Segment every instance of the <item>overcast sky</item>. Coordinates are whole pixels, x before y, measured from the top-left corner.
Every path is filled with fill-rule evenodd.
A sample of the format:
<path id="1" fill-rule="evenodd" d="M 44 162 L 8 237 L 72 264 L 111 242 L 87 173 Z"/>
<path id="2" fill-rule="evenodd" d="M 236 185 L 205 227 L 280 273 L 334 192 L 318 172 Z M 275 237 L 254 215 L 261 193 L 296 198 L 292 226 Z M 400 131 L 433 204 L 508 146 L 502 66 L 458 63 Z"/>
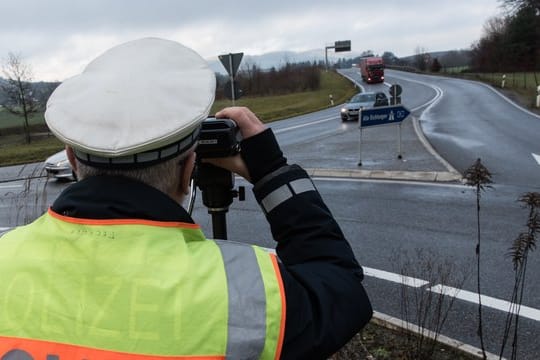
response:
<path id="1" fill-rule="evenodd" d="M 389 50 L 400 57 L 414 54 L 417 47 L 432 51 L 466 49 L 482 35 L 482 29 L 486 20 L 501 13 L 500 0 L 448 0 L 444 1 L 400 0 L 367 1 L 363 0 L 280 0 L 250 1 L 168 0 L 0 0 L 0 58 L 5 59 L 9 51 L 18 54 L 34 69 L 34 80 L 61 81 L 80 72 L 89 61 L 110 47 L 126 41 L 149 36 L 176 40 L 194 49 L 207 59 L 214 59 L 220 54 L 243 52 L 249 55 L 258 55 L 275 51 L 302 51 L 318 49 L 324 54 L 324 47 L 338 40 L 351 40 L 352 50 L 359 52 L 370 49 L 379 54 Z"/>

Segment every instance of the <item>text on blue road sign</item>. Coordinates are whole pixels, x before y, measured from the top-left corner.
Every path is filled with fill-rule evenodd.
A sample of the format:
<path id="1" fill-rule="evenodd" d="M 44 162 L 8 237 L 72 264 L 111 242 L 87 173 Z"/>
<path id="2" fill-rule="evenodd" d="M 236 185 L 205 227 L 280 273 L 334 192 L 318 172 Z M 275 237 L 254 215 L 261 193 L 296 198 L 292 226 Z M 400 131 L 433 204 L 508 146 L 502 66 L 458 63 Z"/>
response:
<path id="1" fill-rule="evenodd" d="M 399 105 L 400 106 L 390 106 L 373 108 L 373 109 L 362 110 L 360 118 L 361 122 L 360 126 L 364 127 L 369 126 L 391 124 L 395 123 L 397 124 L 403 121 L 411 112 L 403 106 Z"/>

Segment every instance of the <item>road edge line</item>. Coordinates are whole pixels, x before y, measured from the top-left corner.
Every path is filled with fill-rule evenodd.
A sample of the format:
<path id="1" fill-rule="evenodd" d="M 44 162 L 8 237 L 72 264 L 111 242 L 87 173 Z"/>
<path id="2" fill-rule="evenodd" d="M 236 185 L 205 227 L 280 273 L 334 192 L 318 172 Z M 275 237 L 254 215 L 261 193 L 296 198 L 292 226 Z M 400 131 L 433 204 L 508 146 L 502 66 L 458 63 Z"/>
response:
<path id="1" fill-rule="evenodd" d="M 419 120 L 416 116 L 412 116 L 413 127 L 417 136 L 419 140 L 428 152 L 432 155 L 451 173 L 462 177 L 462 175 L 447 161 L 435 150 L 431 144 L 427 139 L 421 127 Z"/>
<path id="2" fill-rule="evenodd" d="M 410 331 L 417 335 L 425 336 L 431 339 L 434 339 L 434 333 L 427 329 L 419 327 L 416 325 L 405 321 L 380 312 L 374 311 L 372 320 L 371 321 L 377 325 L 393 330 L 402 331 Z M 459 351 L 482 359 L 482 350 L 473 346 L 441 334 L 438 334 L 436 341 Z M 498 360 L 499 356 L 492 353 L 486 352 L 487 360 Z M 505 358 L 501 358 L 502 360 L 506 360 Z"/>

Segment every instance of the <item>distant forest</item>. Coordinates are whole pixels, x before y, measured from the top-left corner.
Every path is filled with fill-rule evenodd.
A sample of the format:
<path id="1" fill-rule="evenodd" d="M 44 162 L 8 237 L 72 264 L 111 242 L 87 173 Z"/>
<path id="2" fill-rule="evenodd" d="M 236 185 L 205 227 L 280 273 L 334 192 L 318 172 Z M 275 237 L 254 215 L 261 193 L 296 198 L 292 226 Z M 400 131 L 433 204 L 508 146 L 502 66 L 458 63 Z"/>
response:
<path id="1" fill-rule="evenodd" d="M 303 62 L 299 63 L 287 63 L 279 68 L 263 69 L 254 64 L 244 67 L 237 75 L 235 79 L 237 87 L 243 91 L 246 95 L 253 96 L 263 96 L 280 95 L 298 92 L 319 90 L 321 83 L 321 69 L 325 67 L 323 62 Z M 229 76 L 217 74 L 217 90 L 216 98 L 220 99 L 224 97 L 223 89 L 228 87 Z"/>
<path id="2" fill-rule="evenodd" d="M 411 67 L 421 71 L 432 70 L 434 64 L 441 64 L 437 71 L 446 68 L 468 67 L 471 63 L 471 50 L 458 50 L 435 52 L 428 52 L 421 48 L 417 48 L 415 55 L 400 58 L 394 55 L 394 53 L 387 51 L 380 55 L 383 59 L 385 65 L 390 66 Z M 348 68 L 359 63 L 361 57 L 366 56 L 373 56 L 372 52 L 366 52 L 360 56 L 350 59 L 339 59 L 335 65 L 338 68 Z"/>

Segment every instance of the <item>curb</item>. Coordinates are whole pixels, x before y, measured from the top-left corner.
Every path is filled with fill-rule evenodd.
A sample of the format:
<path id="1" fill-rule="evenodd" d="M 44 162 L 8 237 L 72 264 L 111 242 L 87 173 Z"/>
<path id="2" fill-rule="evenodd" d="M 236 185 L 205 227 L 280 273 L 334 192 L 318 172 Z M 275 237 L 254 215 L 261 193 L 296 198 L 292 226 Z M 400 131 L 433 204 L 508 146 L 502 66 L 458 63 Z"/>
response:
<path id="1" fill-rule="evenodd" d="M 394 330 L 398 330 L 399 331 L 404 330 L 433 339 L 435 334 L 427 329 L 421 328 L 416 325 L 382 313 L 374 311 L 372 320 L 371 321 L 377 325 Z M 443 335 L 439 334 L 436 340 L 438 342 L 462 352 L 479 358 L 479 359 L 483 358 L 481 349 Z M 486 352 L 486 360 L 499 360 L 499 356 L 492 353 Z M 505 358 L 501 358 L 502 360 L 506 360 Z"/>
<path id="2" fill-rule="evenodd" d="M 458 172 L 416 171 L 399 171 L 377 170 L 361 170 L 339 169 L 315 168 L 306 168 L 306 170 L 311 177 L 349 178 L 358 179 L 387 180 L 396 180 L 426 182 L 455 182 L 462 183 L 463 178 Z"/>

